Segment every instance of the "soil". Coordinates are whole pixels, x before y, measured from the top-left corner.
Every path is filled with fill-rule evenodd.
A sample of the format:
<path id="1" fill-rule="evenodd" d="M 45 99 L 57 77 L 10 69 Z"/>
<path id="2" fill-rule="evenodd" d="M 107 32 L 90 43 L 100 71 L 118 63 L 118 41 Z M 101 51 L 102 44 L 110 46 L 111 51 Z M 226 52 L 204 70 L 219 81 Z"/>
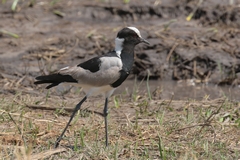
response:
<path id="1" fill-rule="evenodd" d="M 1 81 L 12 80 L 14 81 L 23 78 L 19 83 L 26 87 L 35 87 L 33 84 L 33 78 L 41 74 L 46 74 L 56 71 L 61 67 L 67 66 L 69 64 L 77 64 L 94 56 L 103 54 L 113 49 L 115 35 L 123 26 L 136 26 L 141 32 L 143 37 L 149 41 L 151 45 L 139 45 L 136 49 L 136 61 L 132 73 L 140 79 L 145 79 L 149 73 L 150 79 L 173 80 L 184 80 L 191 79 L 196 83 L 206 83 L 234 85 L 238 85 L 239 81 L 240 35 L 240 0 L 235 0 L 231 5 L 229 0 L 211 0 L 207 1 L 187 0 L 173 1 L 175 0 L 151 1 L 130 0 L 128 4 L 121 1 L 94 1 L 86 2 L 74 0 L 72 1 L 58 1 L 57 3 L 41 0 L 31 4 L 30 1 L 20 1 L 15 11 L 11 11 L 12 2 L 8 1 L 0 6 L 0 26 L 1 30 L 0 39 L 0 61 Z M 2 31 L 6 31 L 17 34 L 20 38 L 14 38 Z M 192 18 L 188 21 L 187 18 L 193 12 Z M 1 83 L 6 86 L 4 82 Z"/>

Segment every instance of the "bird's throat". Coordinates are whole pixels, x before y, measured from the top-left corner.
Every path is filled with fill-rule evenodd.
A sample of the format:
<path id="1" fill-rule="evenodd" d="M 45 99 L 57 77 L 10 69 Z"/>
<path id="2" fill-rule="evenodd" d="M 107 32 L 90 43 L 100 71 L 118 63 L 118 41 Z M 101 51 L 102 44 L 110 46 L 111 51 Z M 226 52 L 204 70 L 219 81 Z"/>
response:
<path id="1" fill-rule="evenodd" d="M 131 48 L 123 48 L 122 52 L 121 50 L 121 54 L 120 56 L 123 64 L 123 68 L 125 68 L 128 72 L 131 71 L 134 61 L 134 47 L 129 47 Z"/>

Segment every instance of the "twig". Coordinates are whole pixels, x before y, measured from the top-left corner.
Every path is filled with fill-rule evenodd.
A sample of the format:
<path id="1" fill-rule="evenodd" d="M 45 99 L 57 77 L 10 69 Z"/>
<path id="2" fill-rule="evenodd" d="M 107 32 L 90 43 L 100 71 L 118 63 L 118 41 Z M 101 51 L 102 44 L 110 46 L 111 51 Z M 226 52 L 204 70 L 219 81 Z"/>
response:
<path id="1" fill-rule="evenodd" d="M 178 45 L 178 43 L 175 43 L 171 49 L 166 59 L 167 63 L 168 62 L 173 52 Z"/>
<path id="2" fill-rule="evenodd" d="M 15 116 L 21 116 L 23 118 L 29 119 L 40 122 L 51 122 L 49 123 L 57 122 L 57 120 L 51 120 L 41 119 L 37 119 L 33 117 L 29 117 L 21 114 L 15 113 L 8 113 L 8 114 Z M 1 114 L 3 113 L 7 113 L 7 112 L 8 111 L 2 110 L 0 110 Z M 1 135 L 1 134 L 5 134 L 6 133 L 1 133 L 0 131 L 0 137 Z M 10 134 L 11 134 L 11 132 L 7 133 Z M 15 133 L 16 132 L 12 133 L 15 134 Z"/>
<path id="3" fill-rule="evenodd" d="M 0 148 L 9 148 L 13 147 L 19 149 L 24 149 L 26 147 L 22 146 L 10 145 L 0 145 Z"/>
<path id="4" fill-rule="evenodd" d="M 207 126 L 205 125 L 209 126 L 210 125 L 205 123 L 201 123 L 199 124 L 193 125 L 182 128 L 174 130 L 173 132 L 177 132 L 180 131 L 191 128 L 199 126 Z"/>
<path id="5" fill-rule="evenodd" d="M 40 105 L 26 105 L 26 107 L 33 109 L 49 110 L 54 110 L 61 109 L 63 108 L 55 107 Z M 75 108 L 65 107 L 63 109 L 69 112 L 72 112 L 74 109 Z"/>
<path id="6" fill-rule="evenodd" d="M 199 46 L 198 40 L 197 39 L 196 34 L 193 35 L 194 41 L 196 44 L 196 46 Z"/>
<path id="7" fill-rule="evenodd" d="M 171 98 L 167 106 L 168 109 L 170 105 L 173 100 L 174 96 L 174 94 L 172 94 Z"/>
<path id="8" fill-rule="evenodd" d="M 14 132 L 0 132 L 0 136 L 13 135 L 17 134 Z"/>
<path id="9" fill-rule="evenodd" d="M 66 107 L 62 108 L 54 107 L 47 106 L 33 105 L 26 105 L 26 107 L 34 109 L 48 110 L 52 110 L 63 109 L 68 112 L 73 112 L 74 108 Z M 102 115 L 104 114 L 97 111 L 89 110 L 87 108 L 85 109 L 81 109 L 81 111 L 85 111 L 100 115 L 100 116 L 104 116 Z"/>
<path id="10" fill-rule="evenodd" d="M 204 123 L 197 124 L 195 125 L 189 126 L 179 129 L 172 131 L 175 132 L 191 128 L 198 126 L 201 126 L 200 132 L 201 132 L 203 127 L 206 126 L 211 126 L 213 128 L 213 126 L 209 123 L 211 123 L 211 119 L 214 115 L 218 114 L 220 110 L 223 106 L 223 105 L 226 100 L 226 98 L 222 103 L 220 107 L 218 108 L 216 112 L 214 112 L 206 119 Z M 215 132 L 213 129 L 214 132 L 215 134 Z"/>
<path id="11" fill-rule="evenodd" d="M 226 99 L 222 102 L 222 103 L 220 107 L 218 108 L 216 112 L 214 112 L 209 116 L 205 122 L 205 123 L 209 123 L 211 118 L 215 115 L 219 113 L 220 109 L 222 108 L 224 103 L 225 103 Z"/>
<path id="12" fill-rule="evenodd" d="M 50 156 L 57 153 L 65 152 L 68 150 L 64 148 L 59 148 L 57 149 L 51 150 L 39 153 L 31 156 L 31 159 L 35 159 L 36 160 L 41 159 L 45 159 Z"/>
<path id="13" fill-rule="evenodd" d="M 24 137 L 21 130 L 18 126 L 14 119 L 12 117 L 10 113 L 8 111 L 7 113 L 8 115 L 17 128 L 19 132 L 24 143 L 24 146 L 26 146 L 25 138 Z"/>
<path id="14" fill-rule="evenodd" d="M 219 113 L 219 112 L 223 106 L 224 102 L 225 104 L 226 99 L 222 102 L 221 106 L 217 109 L 218 110 L 214 112 L 205 120 L 205 124 L 212 127 L 212 128 L 214 127 L 210 124 L 212 120 L 212 118 L 213 116 Z M 213 128 L 214 136 L 214 140 L 216 136 L 215 130 Z M 199 132 L 200 134 L 204 126 L 202 126 Z"/>

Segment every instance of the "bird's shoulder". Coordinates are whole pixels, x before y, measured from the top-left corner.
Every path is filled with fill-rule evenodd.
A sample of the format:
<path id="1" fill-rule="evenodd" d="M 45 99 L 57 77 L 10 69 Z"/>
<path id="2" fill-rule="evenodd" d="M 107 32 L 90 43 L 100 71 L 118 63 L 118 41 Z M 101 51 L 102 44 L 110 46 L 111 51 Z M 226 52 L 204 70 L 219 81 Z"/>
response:
<path id="1" fill-rule="evenodd" d="M 106 54 L 101 56 L 94 57 L 88 60 L 77 65 L 77 67 L 80 67 L 86 70 L 88 70 L 94 73 L 95 72 L 99 71 L 101 66 L 103 62 L 102 59 L 107 59 L 111 60 L 111 59 L 116 57 L 117 59 L 118 57 L 118 56 L 116 52 L 117 51 L 111 51 Z"/>
<path id="2" fill-rule="evenodd" d="M 93 58 L 92 58 L 88 60 L 77 65 L 77 67 L 80 67 L 86 70 L 88 70 L 92 72 L 97 72 L 99 70 L 101 62 L 100 57 L 95 57 Z"/>

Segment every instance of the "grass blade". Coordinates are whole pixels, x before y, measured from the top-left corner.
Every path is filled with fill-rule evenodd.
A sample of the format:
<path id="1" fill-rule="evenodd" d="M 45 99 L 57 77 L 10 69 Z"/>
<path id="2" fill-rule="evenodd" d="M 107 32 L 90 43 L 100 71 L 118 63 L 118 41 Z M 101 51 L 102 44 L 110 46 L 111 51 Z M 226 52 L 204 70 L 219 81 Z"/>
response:
<path id="1" fill-rule="evenodd" d="M 2 33 L 10 36 L 14 38 L 18 38 L 21 37 L 17 34 L 4 30 L 0 30 L 0 33 Z"/>
<path id="2" fill-rule="evenodd" d="M 18 0 L 14 0 L 11 7 L 12 11 L 15 11 L 16 9 L 17 3 L 18 5 Z"/>
<path id="3" fill-rule="evenodd" d="M 148 74 L 147 75 L 147 86 L 148 96 L 149 100 L 152 100 L 152 98 L 149 84 L 150 71 L 148 70 L 147 69 Z"/>

